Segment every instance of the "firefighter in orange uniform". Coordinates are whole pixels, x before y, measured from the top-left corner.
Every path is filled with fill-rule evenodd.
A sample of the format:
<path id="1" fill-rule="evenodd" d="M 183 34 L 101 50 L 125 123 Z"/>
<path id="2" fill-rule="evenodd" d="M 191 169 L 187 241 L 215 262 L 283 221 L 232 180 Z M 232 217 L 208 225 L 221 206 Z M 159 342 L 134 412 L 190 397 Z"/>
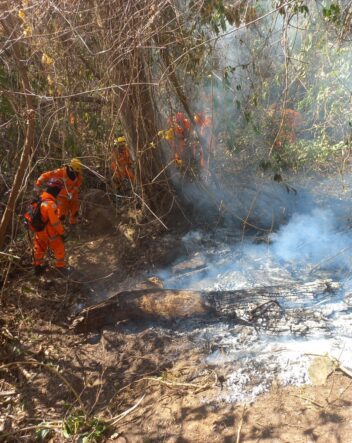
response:
<path id="1" fill-rule="evenodd" d="M 190 133 L 190 129 L 191 125 L 190 122 L 182 112 L 178 112 L 174 115 L 168 118 L 168 120 L 170 127 L 173 131 L 173 136 L 170 142 L 171 147 L 176 166 L 182 166 L 183 161 L 186 160 L 189 155 L 187 155 L 187 142 L 189 141 Z"/>
<path id="2" fill-rule="evenodd" d="M 209 157 L 213 150 L 214 137 L 212 131 L 212 119 L 206 116 L 202 111 L 194 115 L 194 122 L 197 128 L 197 135 L 200 139 L 199 142 L 194 144 L 194 150 L 195 148 L 194 156 L 199 157 L 199 166 L 203 169 L 208 170 L 209 166 Z"/>
<path id="3" fill-rule="evenodd" d="M 45 229 L 39 232 L 35 232 L 33 250 L 34 248 L 34 261 L 35 275 L 39 275 L 45 270 L 44 261 L 44 257 L 48 248 L 52 251 L 55 257 L 55 267 L 65 274 L 68 268 L 65 265 L 65 250 L 63 238 L 64 232 L 64 228 L 59 218 L 56 199 L 63 187 L 63 180 L 52 178 L 46 182 L 47 190 L 40 195 L 41 204 L 40 209 L 40 213 L 42 220 L 45 224 Z"/>
<path id="4" fill-rule="evenodd" d="M 49 180 L 53 178 L 63 180 L 63 187 L 57 198 L 58 210 L 59 217 L 61 221 L 64 221 L 69 213 L 69 224 L 74 225 L 78 223 L 79 206 L 79 190 L 83 182 L 82 169 L 82 164 L 79 159 L 73 158 L 70 163 L 70 164 L 58 169 L 46 172 L 41 175 L 36 182 L 36 187 L 41 187 Z"/>
<path id="5" fill-rule="evenodd" d="M 113 173 L 113 179 L 120 187 L 127 181 L 131 184 L 133 184 L 135 179 L 134 169 L 134 165 L 130 155 L 129 149 L 124 136 L 120 136 L 115 140 L 114 145 L 117 149 L 113 151 L 113 157 L 111 162 L 111 166 Z"/>

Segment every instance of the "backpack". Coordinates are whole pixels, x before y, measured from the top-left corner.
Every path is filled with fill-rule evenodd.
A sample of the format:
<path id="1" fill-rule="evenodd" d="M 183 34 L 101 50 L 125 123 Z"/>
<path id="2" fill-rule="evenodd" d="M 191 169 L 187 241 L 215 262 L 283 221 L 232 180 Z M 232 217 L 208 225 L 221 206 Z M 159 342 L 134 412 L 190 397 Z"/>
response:
<path id="1" fill-rule="evenodd" d="M 29 206 L 28 205 L 27 211 L 23 214 L 24 222 L 25 226 L 32 231 L 36 232 L 40 232 L 44 230 L 47 223 L 43 221 L 41 215 L 41 210 L 40 212 L 42 200 L 38 198 L 33 200 Z"/>

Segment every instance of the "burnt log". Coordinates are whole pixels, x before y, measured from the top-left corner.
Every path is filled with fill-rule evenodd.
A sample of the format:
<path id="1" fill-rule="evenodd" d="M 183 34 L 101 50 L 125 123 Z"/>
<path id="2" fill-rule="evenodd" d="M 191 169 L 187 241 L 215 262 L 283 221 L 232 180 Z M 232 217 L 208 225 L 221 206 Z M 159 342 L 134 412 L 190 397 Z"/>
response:
<path id="1" fill-rule="evenodd" d="M 294 284 L 287 286 L 275 286 L 229 291 L 203 291 L 164 289 L 160 288 L 143 289 L 120 292 L 102 302 L 85 308 L 72 320 L 71 329 L 76 333 L 84 333 L 96 330 L 119 321 L 128 319 L 161 320 L 172 320 L 195 317 L 210 318 L 245 318 L 255 321 L 259 314 L 271 314 L 273 306 L 276 310 L 283 311 L 294 308 L 303 308 L 308 303 L 319 302 L 326 297 L 331 297 L 331 293 L 336 291 L 339 287 L 337 282 L 318 280 L 308 283 Z"/>

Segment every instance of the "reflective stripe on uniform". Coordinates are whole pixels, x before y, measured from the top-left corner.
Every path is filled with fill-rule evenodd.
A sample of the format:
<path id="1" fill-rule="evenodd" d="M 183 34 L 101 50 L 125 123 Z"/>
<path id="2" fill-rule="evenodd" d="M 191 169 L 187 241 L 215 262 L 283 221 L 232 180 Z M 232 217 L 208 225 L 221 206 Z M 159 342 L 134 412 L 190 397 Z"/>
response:
<path id="1" fill-rule="evenodd" d="M 50 225 L 53 227 L 60 225 L 61 223 L 62 222 L 58 221 L 55 223 Z"/>
<path id="2" fill-rule="evenodd" d="M 53 207 L 55 206 L 55 203 L 51 200 L 43 200 L 42 199 L 41 204 L 47 207 L 50 206 L 49 202 L 51 202 Z"/>

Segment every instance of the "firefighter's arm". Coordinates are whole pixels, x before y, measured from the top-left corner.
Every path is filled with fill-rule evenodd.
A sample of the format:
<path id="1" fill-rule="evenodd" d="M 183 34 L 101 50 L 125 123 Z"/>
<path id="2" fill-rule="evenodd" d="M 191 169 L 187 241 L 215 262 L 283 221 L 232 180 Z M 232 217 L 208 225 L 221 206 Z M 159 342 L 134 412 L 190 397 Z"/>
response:
<path id="1" fill-rule="evenodd" d="M 58 235 L 63 235 L 64 233 L 64 228 L 58 216 L 57 209 L 57 204 L 53 204 L 48 207 L 48 213 L 47 211 L 49 222 L 54 229 L 56 231 Z"/>
<path id="2" fill-rule="evenodd" d="M 62 178 L 63 176 L 63 172 L 61 167 L 60 169 L 52 170 L 53 171 L 48 171 L 40 175 L 35 184 L 38 187 L 44 186 L 46 182 L 52 178 Z"/>
<path id="3" fill-rule="evenodd" d="M 83 180 L 81 175 L 78 175 L 76 180 L 75 180 L 74 184 L 70 190 L 71 198 L 72 200 L 77 199 L 78 199 L 79 195 L 79 190 Z"/>
<path id="4" fill-rule="evenodd" d="M 38 188 L 39 187 L 43 186 L 45 182 L 46 182 L 51 178 L 53 177 L 53 171 L 49 171 L 40 175 L 40 176 L 37 180 L 35 184 Z"/>
<path id="5" fill-rule="evenodd" d="M 80 173 L 77 177 L 77 182 L 76 187 L 79 189 L 81 186 L 83 182 L 83 178 L 81 174 Z"/>

